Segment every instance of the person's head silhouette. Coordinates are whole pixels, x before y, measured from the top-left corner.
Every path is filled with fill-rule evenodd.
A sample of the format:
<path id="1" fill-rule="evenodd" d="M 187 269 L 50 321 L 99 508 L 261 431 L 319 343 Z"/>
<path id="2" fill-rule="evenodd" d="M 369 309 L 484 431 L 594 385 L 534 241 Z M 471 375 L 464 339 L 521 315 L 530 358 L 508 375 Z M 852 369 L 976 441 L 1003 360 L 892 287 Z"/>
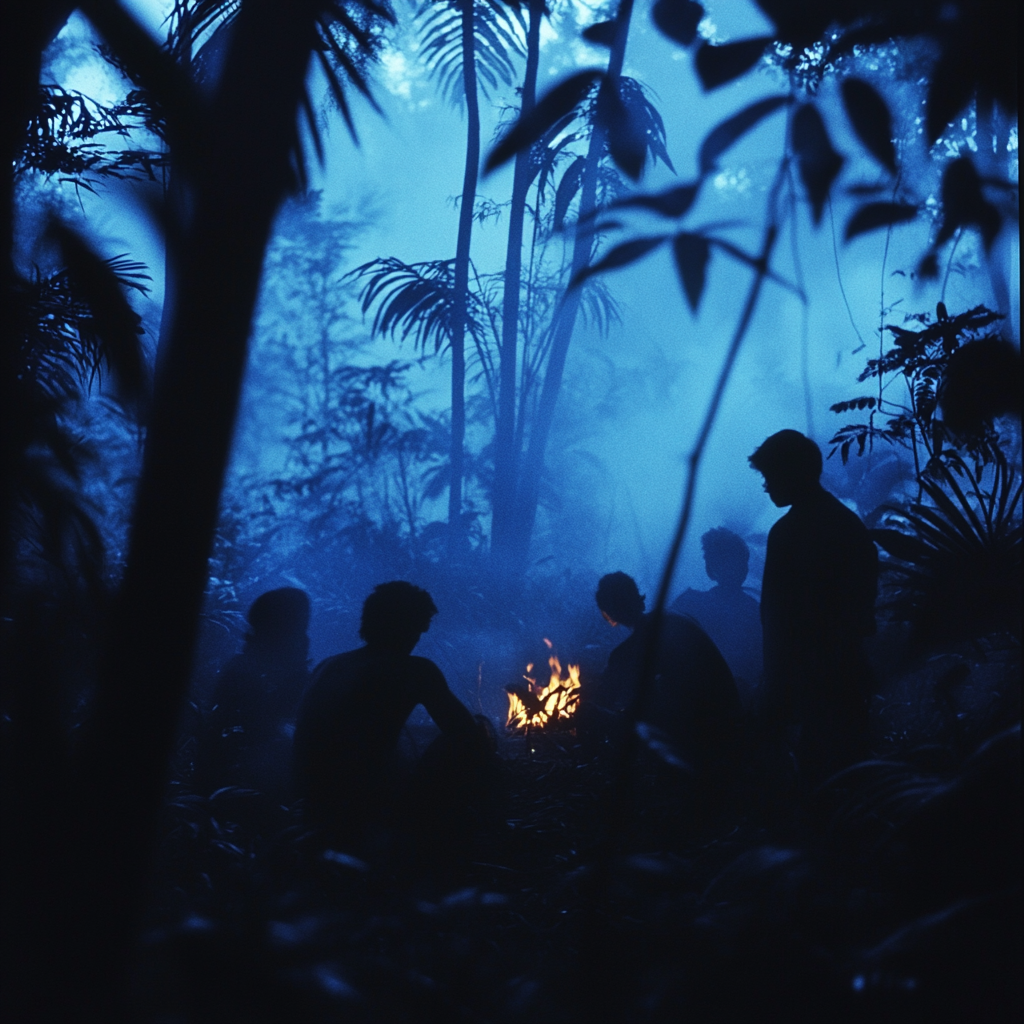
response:
<path id="1" fill-rule="evenodd" d="M 781 507 L 793 504 L 817 490 L 823 466 L 821 451 L 815 442 L 796 430 L 786 429 L 769 436 L 748 459 L 750 465 L 764 476 L 764 488 L 775 505 Z"/>
<path id="2" fill-rule="evenodd" d="M 248 610 L 247 619 L 250 629 L 246 639 L 246 646 L 251 651 L 259 651 L 276 656 L 305 658 L 308 653 L 308 638 L 307 633 L 310 617 L 310 601 L 305 591 L 294 587 L 283 587 L 266 592 L 257 597 Z"/>
<path id="3" fill-rule="evenodd" d="M 644 613 L 645 607 L 645 596 L 640 594 L 636 583 L 633 578 L 622 572 L 615 572 L 601 577 L 595 597 L 597 604 L 606 620 L 613 626 L 620 623 L 632 629 L 638 625 Z"/>
<path id="4" fill-rule="evenodd" d="M 705 533 L 701 540 L 707 574 L 709 578 L 724 587 L 740 587 L 746 578 L 749 566 L 749 549 L 746 543 L 740 536 L 725 528 L 715 528 Z"/>
<path id="5" fill-rule="evenodd" d="M 429 629 L 432 618 L 438 611 L 429 593 L 425 590 L 405 581 L 392 581 L 377 586 L 364 602 L 359 634 L 370 649 L 383 652 L 411 654 L 422 634 Z"/>

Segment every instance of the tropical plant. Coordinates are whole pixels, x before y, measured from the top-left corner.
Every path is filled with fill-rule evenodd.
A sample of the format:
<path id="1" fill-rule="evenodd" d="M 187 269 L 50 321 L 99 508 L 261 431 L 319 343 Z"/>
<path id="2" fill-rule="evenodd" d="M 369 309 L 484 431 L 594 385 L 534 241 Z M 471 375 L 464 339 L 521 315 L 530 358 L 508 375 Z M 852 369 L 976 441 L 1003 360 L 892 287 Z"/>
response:
<path id="1" fill-rule="evenodd" d="M 990 425 L 979 433 L 954 433 L 936 416 L 940 393 L 950 359 L 963 345 L 975 343 L 986 329 L 1004 317 L 982 305 L 951 317 L 944 303 L 939 302 L 934 321 L 928 312 L 907 315 L 903 322 L 920 324 L 918 331 L 897 325 L 887 325 L 886 329 L 894 335 L 894 346 L 876 358 L 869 359 L 857 381 L 874 380 L 877 384 L 877 394 L 860 396 L 833 404 L 830 408 L 835 413 L 870 410 L 868 422 L 846 424 L 837 430 L 829 443 L 833 445 L 830 457 L 838 451 L 845 465 L 855 444 L 858 456 L 872 450 L 876 440 L 898 445 L 912 451 L 917 477 L 934 460 L 957 458 L 957 452 L 967 451 L 979 462 L 987 462 L 997 448 L 997 440 Z M 901 381 L 903 394 L 895 400 L 889 391 Z M 876 417 L 885 417 L 884 422 L 876 422 Z"/>
<path id="2" fill-rule="evenodd" d="M 520 395 L 518 421 L 507 422 L 512 402 L 504 398 L 497 435 L 496 463 L 502 467 L 493 505 L 492 542 L 499 576 L 518 575 L 524 569 L 538 504 L 546 449 L 562 383 L 566 359 L 585 290 L 579 286 L 586 280 L 603 231 L 594 222 L 597 212 L 613 204 L 621 193 L 621 179 L 610 165 L 615 165 L 631 178 L 638 178 L 648 160 L 662 160 L 670 167 L 662 119 L 639 83 L 621 74 L 632 11 L 631 0 L 619 5 L 615 19 L 591 26 L 583 33 L 590 42 L 610 48 L 607 71 L 585 70 L 564 81 L 528 112 L 525 108 L 488 159 L 489 169 L 528 152 L 531 175 L 538 182 L 534 224 L 542 223 L 541 204 L 549 185 L 553 189 L 550 229 L 561 231 L 574 202 L 577 210 L 568 280 L 543 335 L 544 367 L 538 397 Z M 516 368 L 506 326 L 501 359 L 511 359 L 511 376 Z M 506 270 L 506 303 L 510 305 L 508 288 L 530 288 L 530 277 L 516 284 Z M 556 167 L 568 157 L 569 161 L 555 188 Z M 525 335 L 523 361 L 527 362 L 526 348 L 537 339 Z M 573 154 L 575 144 L 585 144 L 584 154 Z M 532 407 L 529 425 L 521 420 Z"/>
<path id="3" fill-rule="evenodd" d="M 61 775 L 63 760 L 46 767 L 33 754 L 17 800 L 4 808 L 16 840 L 12 864 L 24 892 L 14 903 L 14 920 L 5 920 L 5 953 L 16 934 L 22 960 L 34 970 L 48 962 L 65 984 L 41 996 L 32 971 L 19 971 L 18 989 L 7 996 L 14 1015 L 77 1019 L 117 1017 L 121 968 L 138 920 L 150 847 L 180 709 L 184 701 L 265 248 L 275 213 L 303 165 L 297 117 L 303 109 L 310 60 L 323 44 L 318 25 L 336 9 L 360 7 L 387 21 L 391 11 L 371 0 L 336 5 L 316 0 L 287 5 L 242 4 L 233 23 L 220 74 L 202 93 L 121 6 L 108 0 L 83 5 L 90 22 L 149 92 L 166 119 L 168 143 L 187 180 L 188 216 L 167 210 L 177 269 L 176 293 L 147 424 L 147 437 L 124 576 L 100 646 L 88 734 Z M 8 261 L 12 250 L 12 169 L 29 119 L 27 96 L 37 96 L 40 49 L 71 11 L 59 4 L 34 4 L 25 25 L 5 18 L 4 46 L 27 51 L 10 61 L 5 50 L 5 217 L 1 239 Z M 0 526 L 9 545 L 19 407 L 11 405 L 19 374 L 9 325 L 5 325 L 0 373 L 3 454 Z M 22 718 L 14 727 L 18 751 L 49 750 L 50 736 L 34 735 L 32 719 Z M 25 692 L 39 682 L 25 652 L 14 652 L 19 674 L 12 685 Z M 109 277 L 92 277 L 88 299 L 97 310 Z M 8 298 L 14 292 L 10 268 L 3 281 Z M 344 87 L 332 68 L 329 78 L 339 94 Z M 51 795 L 74 791 L 75 800 L 62 802 Z"/>
<path id="4" fill-rule="evenodd" d="M 159 147 L 161 126 L 140 90 L 130 91 L 122 102 L 104 106 L 80 92 L 52 84 L 39 86 L 38 103 L 26 131 L 24 145 L 15 168 L 16 179 L 35 172 L 92 192 L 100 179 L 142 178 L 154 181 L 166 164 L 166 156 Z M 135 147 L 130 144 L 142 133 L 148 133 L 156 147 Z M 113 147 L 104 144 L 103 136 L 114 136 L 127 146 Z"/>
<path id="5" fill-rule="evenodd" d="M 995 447 L 987 465 L 971 463 L 956 452 L 947 452 L 942 461 L 935 459 L 919 481 L 928 501 L 919 501 L 887 513 L 884 528 L 872 531 L 872 536 L 890 557 L 885 566 L 888 595 L 883 606 L 892 618 L 912 624 L 914 639 L 921 644 L 942 644 L 975 638 L 999 630 L 1021 638 L 1021 479 L 1000 448 Z"/>
<path id="6" fill-rule="evenodd" d="M 507 6 L 496 0 L 433 0 L 419 10 L 420 29 L 427 66 L 449 101 L 465 107 L 467 118 L 466 159 L 460 200 L 459 225 L 453 273 L 453 303 L 449 344 L 452 361 L 450 473 L 448 518 L 453 553 L 463 547 L 462 504 L 466 418 L 465 395 L 465 337 L 470 300 L 470 252 L 480 158 L 480 134 L 479 91 L 486 93 L 514 79 L 513 55 L 521 54 L 522 16 L 517 4 Z"/>

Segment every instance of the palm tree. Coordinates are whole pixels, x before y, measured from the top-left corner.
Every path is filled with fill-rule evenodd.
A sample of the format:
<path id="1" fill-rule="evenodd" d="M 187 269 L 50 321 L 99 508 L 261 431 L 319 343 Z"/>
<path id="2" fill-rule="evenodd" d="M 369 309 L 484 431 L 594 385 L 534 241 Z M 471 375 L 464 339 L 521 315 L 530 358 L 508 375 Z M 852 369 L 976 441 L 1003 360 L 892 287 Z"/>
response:
<path id="1" fill-rule="evenodd" d="M 536 172 L 532 150 L 522 150 L 516 155 L 510 211 L 504 282 L 502 318 L 502 334 L 499 351 L 499 391 L 495 441 L 495 470 L 492 500 L 492 553 L 504 553 L 513 503 L 518 459 L 515 437 L 518 347 L 519 343 L 523 236 L 528 193 Z M 526 48 L 526 65 L 521 94 L 521 117 L 528 117 L 535 107 L 539 58 L 541 21 L 546 12 L 545 0 L 528 0 L 529 19 Z"/>
<path id="2" fill-rule="evenodd" d="M 526 402 L 520 394 L 520 422 L 515 426 L 509 451 L 498 454 L 511 469 L 495 504 L 493 537 L 499 574 L 515 576 L 524 570 L 543 479 L 545 454 L 562 382 L 567 354 L 577 319 L 587 305 L 586 289 L 582 286 L 600 237 L 593 224 L 602 196 L 602 185 L 614 187 L 617 177 L 607 166 L 608 158 L 634 178 L 638 177 L 648 155 L 671 166 L 665 147 L 663 122 L 638 82 L 621 75 L 634 0 L 621 0 L 614 22 L 599 23 L 586 32 L 589 39 L 611 46 L 607 72 L 590 76 L 597 81 L 583 104 L 574 99 L 575 114 L 566 112 L 556 118 L 533 148 L 517 152 L 517 167 L 524 156 L 542 167 L 538 183 L 539 192 L 567 142 L 589 136 L 585 155 L 575 159 L 564 172 L 555 195 L 554 224 L 559 228 L 571 203 L 578 197 L 578 210 L 569 281 L 548 330 L 546 362 L 541 390 L 531 417 L 527 450 L 521 457 L 519 448 L 525 435 Z M 585 132 L 565 136 L 574 118 L 585 122 Z M 530 120 L 524 111 L 519 123 Z M 507 440 L 507 424 L 501 437 Z"/>
<path id="3" fill-rule="evenodd" d="M 479 102 L 480 78 L 485 92 L 512 80 L 515 71 L 511 55 L 521 50 L 517 29 L 522 28 L 522 17 L 517 9 L 505 7 L 496 0 L 441 0 L 423 7 L 421 24 L 428 64 L 450 101 L 464 103 L 467 116 L 466 154 L 454 269 L 452 318 L 449 345 L 452 355 L 450 476 L 448 516 L 450 548 L 455 553 L 465 545 L 465 530 L 462 517 L 465 430 L 466 426 L 465 387 L 466 364 L 465 338 L 470 286 L 470 249 L 480 161 L 480 121 Z"/>
<path id="4" fill-rule="evenodd" d="M 51 793 L 27 790 L 15 806 L 25 819 L 4 830 L 19 833 L 19 862 L 31 870 L 19 879 L 16 921 L 5 921 L 6 937 L 18 935 L 19 957 L 16 992 L 7 992 L 14 1016 L 62 1019 L 113 1019 L 122 1015 L 117 1004 L 120 975 L 140 911 L 151 842 L 180 707 L 188 686 L 194 644 L 266 244 L 279 203 L 301 169 L 297 115 L 303 108 L 310 57 L 322 58 L 337 97 L 344 93 L 327 55 L 331 52 L 351 83 L 367 88 L 346 48 L 324 36 L 323 26 L 351 20 L 352 3 L 306 0 L 286 5 L 260 0 L 240 5 L 217 84 L 204 96 L 117 3 L 95 0 L 82 5 L 95 27 L 166 112 L 169 144 L 178 148 L 193 204 L 188 222 L 176 225 L 180 258 L 177 300 L 153 399 L 125 574 L 110 617 L 98 664 L 91 727 L 63 787 L 66 801 L 42 803 Z M 63 985 L 42 992 L 36 984 L 43 964 L 63 977 Z M 55 807 L 45 835 L 34 835 L 25 829 L 49 806 Z M 392 20 L 391 10 L 372 0 L 358 4 L 380 20 Z M 48 39 L 42 30 L 25 41 L 40 48 Z M 353 47 L 368 34 L 356 23 Z M 5 343 L 3 372 L 13 358 Z"/>

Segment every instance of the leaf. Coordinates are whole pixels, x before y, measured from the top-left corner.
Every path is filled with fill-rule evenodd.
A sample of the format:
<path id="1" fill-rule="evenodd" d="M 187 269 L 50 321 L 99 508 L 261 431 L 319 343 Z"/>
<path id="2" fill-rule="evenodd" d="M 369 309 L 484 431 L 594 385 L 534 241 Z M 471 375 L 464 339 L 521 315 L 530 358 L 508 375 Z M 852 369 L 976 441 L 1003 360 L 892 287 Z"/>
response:
<path id="1" fill-rule="evenodd" d="M 698 27 L 705 14 L 703 7 L 692 0 L 656 0 L 652 12 L 653 20 L 660 31 L 671 39 L 685 46 L 691 45 L 696 39 Z"/>
<path id="2" fill-rule="evenodd" d="M 710 257 L 710 242 L 702 236 L 690 233 L 679 233 L 673 240 L 673 255 L 683 288 L 692 311 L 696 314 L 705 285 L 707 264 Z"/>
<path id="3" fill-rule="evenodd" d="M 553 226 L 555 231 L 560 231 L 572 200 L 579 190 L 586 158 L 582 156 L 575 159 L 563 175 L 556 192 L 555 201 Z"/>
<path id="4" fill-rule="evenodd" d="M 169 134 L 173 142 L 175 158 L 196 165 L 201 159 L 208 126 L 204 105 L 197 89 L 171 57 L 120 4 L 87 0 L 81 4 L 82 11 L 108 43 L 134 79 L 152 93 L 166 115 Z"/>
<path id="5" fill-rule="evenodd" d="M 676 218 L 681 217 L 692 207 L 701 186 L 699 181 L 694 183 L 672 188 L 660 193 L 629 196 L 609 204 L 604 211 L 619 208 L 635 208 L 648 209 L 664 216 Z"/>
<path id="6" fill-rule="evenodd" d="M 873 409 L 877 402 L 877 398 L 870 396 L 864 396 L 853 399 L 836 403 L 830 406 L 830 410 L 836 413 L 840 413 L 854 410 Z"/>
<path id="7" fill-rule="evenodd" d="M 706 42 L 701 45 L 696 54 L 696 68 L 703 87 L 707 91 L 716 88 L 741 76 L 758 63 L 766 47 L 771 41 L 771 37 L 765 36 L 717 46 Z"/>
<path id="8" fill-rule="evenodd" d="M 859 139 L 872 155 L 893 174 L 897 171 L 895 150 L 892 140 L 892 125 L 890 112 L 883 98 L 871 85 L 861 79 L 852 78 L 842 81 L 842 95 L 847 115 Z"/>
<path id="9" fill-rule="evenodd" d="M 927 139 L 930 146 L 946 131 L 949 125 L 970 101 L 975 89 L 973 76 L 957 53 L 950 48 L 943 53 L 933 69 L 929 85 L 926 109 L 926 119 Z M 985 59 L 979 56 L 979 61 Z M 1008 28 L 1011 33 L 1015 30 Z"/>
<path id="10" fill-rule="evenodd" d="M 635 133 L 638 145 L 643 145 L 655 161 L 660 159 L 675 174 L 675 170 L 666 148 L 666 138 L 664 122 L 658 110 L 646 95 L 644 88 L 637 80 L 622 75 L 619 79 L 619 95 L 627 111 L 632 132 Z"/>
<path id="11" fill-rule="evenodd" d="M 934 245 L 938 247 L 951 238 L 958 228 L 973 225 L 978 227 L 981 232 L 986 249 L 990 248 L 1002 225 L 1002 219 L 998 211 L 982 194 L 981 182 L 973 163 L 968 157 L 960 157 L 948 166 L 943 174 L 942 189 L 943 222 Z"/>
<path id="12" fill-rule="evenodd" d="M 914 220 L 919 212 L 917 207 L 909 204 L 890 202 L 867 203 L 858 209 L 851 217 L 846 226 L 844 237 L 847 242 L 857 236 L 883 227 Z"/>
<path id="13" fill-rule="evenodd" d="M 578 287 L 589 277 L 595 274 L 627 265 L 647 254 L 662 244 L 669 237 L 665 235 L 635 239 L 614 247 L 600 260 L 594 265 L 584 268 L 570 283 L 570 288 Z"/>
<path id="14" fill-rule="evenodd" d="M 76 232 L 57 222 L 51 222 L 49 231 L 61 248 L 67 267 L 69 277 L 86 298 L 91 308 L 95 330 L 103 342 L 102 356 L 112 374 L 122 402 L 133 403 L 145 398 L 148 388 L 148 374 L 139 338 L 143 330 L 140 317 L 127 302 L 116 272 L 111 263 L 100 258 Z M 128 264 L 134 270 L 139 264 Z M 132 276 L 141 276 L 136 269 Z M 112 262 L 117 266 L 120 256 Z"/>
<path id="15" fill-rule="evenodd" d="M 582 31 L 582 37 L 592 44 L 609 47 L 614 44 L 616 31 L 616 22 L 612 20 L 592 24 Z"/>
<path id="16" fill-rule="evenodd" d="M 812 204 L 813 217 L 815 224 L 819 222 L 828 193 L 844 162 L 843 157 L 834 150 L 819 112 L 811 104 L 803 104 L 793 118 L 792 133 L 792 145 L 797 158 L 800 174 Z"/>
<path id="17" fill-rule="evenodd" d="M 717 125 L 707 136 L 701 146 L 698 159 L 701 174 L 707 174 L 715 168 L 719 157 L 746 133 L 767 116 L 789 103 L 789 96 L 774 96 L 755 102 Z"/>
<path id="18" fill-rule="evenodd" d="M 646 135 L 635 112 L 624 102 L 619 90 L 613 84 L 613 79 L 605 78 L 602 84 L 598 99 L 597 112 L 599 120 L 606 128 L 610 153 L 617 166 L 632 179 L 638 179 L 643 168 L 647 147 Z"/>
<path id="19" fill-rule="evenodd" d="M 552 88 L 525 117 L 520 117 L 507 134 L 490 153 L 484 169 L 489 172 L 504 164 L 518 152 L 539 139 L 551 125 L 574 109 L 583 99 L 597 81 L 603 80 L 605 74 L 598 69 L 589 69 L 571 76 Z"/>

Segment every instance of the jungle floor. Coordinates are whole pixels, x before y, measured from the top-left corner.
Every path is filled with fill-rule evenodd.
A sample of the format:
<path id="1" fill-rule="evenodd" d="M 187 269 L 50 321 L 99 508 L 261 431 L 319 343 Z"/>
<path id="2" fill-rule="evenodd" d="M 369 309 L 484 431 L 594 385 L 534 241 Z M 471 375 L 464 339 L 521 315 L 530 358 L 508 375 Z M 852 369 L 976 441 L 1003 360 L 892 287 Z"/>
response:
<path id="1" fill-rule="evenodd" d="M 295 816 L 254 817 L 226 792 L 213 800 L 189 795 L 172 802 L 150 920 L 137 966 L 133 1013 L 154 1022 L 367 1021 L 898 1021 L 1017 1020 L 1020 1012 L 1020 875 L 1019 726 L 1003 731 L 980 752 L 935 763 L 937 744 L 921 744 L 919 758 L 886 756 L 811 800 L 763 800 L 779 786 L 753 765 L 754 782 L 728 810 L 698 825 L 680 771 L 643 749 L 630 774 L 627 814 L 607 846 L 608 810 L 621 779 L 619 759 L 568 734 L 502 738 L 501 752 L 506 796 L 502 815 L 451 852 L 442 836 L 392 838 L 386 855 L 364 859 L 311 842 Z M 967 701 L 990 723 L 991 693 L 1016 686 L 1019 721 L 1019 680 L 1001 670 Z M 977 808 L 977 784 L 988 794 L 997 822 L 964 818 L 964 801 Z"/>

